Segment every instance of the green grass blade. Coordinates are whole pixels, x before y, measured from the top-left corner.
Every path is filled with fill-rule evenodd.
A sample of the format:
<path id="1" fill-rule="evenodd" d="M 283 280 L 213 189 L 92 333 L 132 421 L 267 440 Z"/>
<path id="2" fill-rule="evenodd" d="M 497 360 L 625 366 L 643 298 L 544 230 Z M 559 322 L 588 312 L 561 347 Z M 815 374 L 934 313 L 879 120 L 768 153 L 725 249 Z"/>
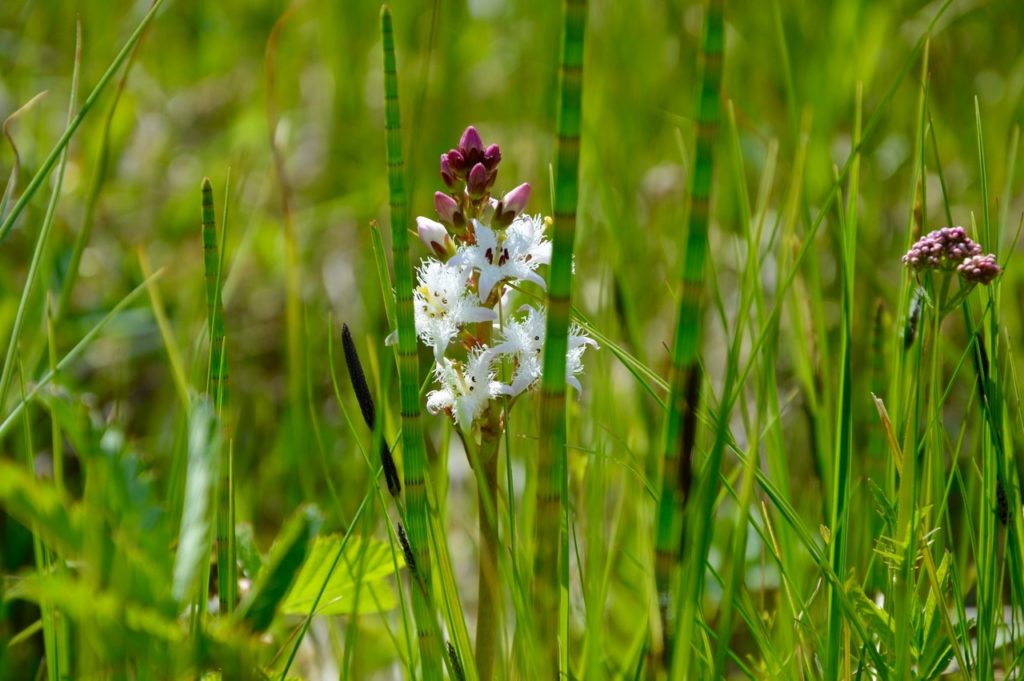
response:
<path id="1" fill-rule="evenodd" d="M 179 532 L 172 590 L 175 599 L 180 603 L 184 603 L 187 596 L 193 592 L 202 561 L 208 556 L 210 521 L 220 457 L 220 442 L 217 430 L 217 420 L 213 409 L 208 399 L 200 398 L 190 412 L 188 443 L 188 461 L 183 510 Z"/>
<path id="2" fill-rule="evenodd" d="M 18 401 L 0 424 L 0 441 L 7 435 L 17 419 L 27 405 L 56 375 L 65 370 L 86 349 L 105 326 L 122 312 L 137 297 L 145 290 L 149 282 L 154 281 L 161 275 L 163 270 L 159 270 L 138 285 L 113 308 L 95 325 L 81 339 L 57 364 L 56 371 L 50 370 L 40 377 L 22 399 Z"/>
<path id="3" fill-rule="evenodd" d="M 662 662 L 673 658 L 671 603 L 670 587 L 679 557 L 683 531 L 683 512 L 689 495 L 692 478 L 692 458 L 697 424 L 696 416 L 701 380 L 699 358 L 710 198 L 713 170 L 713 149 L 719 118 L 719 98 L 724 44 L 723 3 L 719 0 L 710 0 L 706 10 L 701 48 L 701 62 L 696 109 L 696 152 L 689 190 L 688 218 L 680 279 L 681 292 L 672 355 L 671 387 L 663 443 L 662 483 L 656 518 L 655 573 L 660 613 L 665 640 Z M 687 669 L 690 651 L 685 650 L 678 664 Z M 694 557 L 694 568 L 703 575 L 703 558 Z M 718 471 L 712 468 L 707 475 L 717 483 Z M 693 622 L 685 624 L 684 632 L 691 633 Z"/>
<path id="4" fill-rule="evenodd" d="M 561 589 L 567 589 L 568 567 L 567 499 L 568 479 L 566 440 L 566 358 L 572 287 L 572 256 L 576 227 L 583 74 L 584 41 L 587 7 L 586 0 L 565 0 L 563 21 L 554 198 L 554 225 L 540 403 L 540 434 L 538 453 L 533 614 L 537 642 L 543 648 L 541 666 L 547 678 L 560 677 L 559 642 L 567 647 L 567 632 L 559 632 Z"/>
<path id="5" fill-rule="evenodd" d="M 413 278 L 408 239 L 409 221 L 404 183 L 397 70 L 394 47 L 394 36 L 390 11 L 385 5 L 381 11 L 386 113 L 386 143 L 393 263 L 395 276 L 396 304 L 395 309 L 398 333 L 397 359 L 399 375 L 406 516 L 406 525 L 409 540 L 423 589 L 413 588 L 413 605 L 425 681 L 431 681 L 442 678 L 442 652 L 434 617 L 427 515 L 428 511 L 425 485 L 426 463 L 419 393 L 419 367 L 413 307 Z"/>
<path id="6" fill-rule="evenodd" d="M 210 344 L 206 391 L 220 419 L 229 406 L 229 391 L 224 308 L 222 298 L 222 257 L 219 249 L 214 207 L 212 186 L 208 178 L 204 178 L 201 189 L 201 221 L 207 314 L 208 336 Z M 217 517 L 217 541 L 218 583 L 222 612 L 228 613 L 233 610 L 237 601 L 237 571 L 235 559 L 233 468 L 230 442 L 225 466 L 220 469 L 220 492 Z"/>
<path id="7" fill-rule="evenodd" d="M 129 56 L 132 50 L 163 3 L 163 0 L 154 0 L 153 4 L 88 96 L 76 115 L 71 120 L 64 132 L 9 213 L 0 224 L 0 244 L 4 241 L 12 229 L 16 221 L 34 195 L 40 188 L 82 122 L 91 110 L 113 76 Z"/>
<path id="8" fill-rule="evenodd" d="M 837 406 L 837 436 L 833 463 L 832 504 L 830 522 L 830 562 L 833 572 L 843 580 L 846 574 L 850 487 L 853 449 L 852 361 L 856 239 L 857 235 L 857 204 L 859 197 L 860 152 L 855 150 L 849 173 L 848 207 L 844 209 L 840 206 L 840 218 L 842 257 L 842 283 L 840 357 L 841 369 L 839 384 L 840 399 Z M 828 597 L 828 646 L 826 650 L 825 675 L 830 678 L 838 678 L 840 673 L 840 660 L 844 639 L 843 633 L 844 623 L 837 591 L 841 587 L 831 584 Z M 859 149 L 862 113 L 862 88 L 857 89 L 853 142 L 853 149 Z"/>
<path id="9" fill-rule="evenodd" d="M 7 349 L 0 377 L 0 407 L 6 404 L 15 362 L 15 356 L 21 337 L 22 327 L 26 316 L 29 312 L 31 295 L 34 289 L 53 224 L 67 166 L 69 146 L 65 145 L 61 154 L 56 180 L 53 186 L 40 231 L 36 240 L 26 279 L 10 333 Z M 68 118 L 69 122 L 73 120 L 73 112 L 76 105 L 81 61 L 81 27 L 79 23 L 75 58 L 69 99 Z M 17 203 L 11 215 L 18 211 Z"/>

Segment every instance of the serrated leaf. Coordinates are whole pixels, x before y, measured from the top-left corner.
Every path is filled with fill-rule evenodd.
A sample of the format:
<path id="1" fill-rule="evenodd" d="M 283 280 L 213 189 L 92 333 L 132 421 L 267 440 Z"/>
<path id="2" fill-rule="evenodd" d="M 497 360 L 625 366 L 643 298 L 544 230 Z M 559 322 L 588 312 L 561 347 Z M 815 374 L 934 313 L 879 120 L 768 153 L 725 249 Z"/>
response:
<path id="1" fill-rule="evenodd" d="M 346 538 L 338 535 L 317 538 L 290 593 L 282 606 L 282 613 L 304 615 L 309 613 L 321 589 L 323 593 L 317 606 L 316 614 L 351 614 L 356 603 L 356 592 L 359 585 L 357 615 L 394 609 L 398 603 L 393 586 L 385 580 L 394 574 L 394 564 L 390 546 L 382 541 L 360 537 L 349 537 L 339 559 L 338 552 Z M 399 552 L 396 558 L 399 569 L 404 565 L 404 558 Z M 330 568 L 338 557 L 333 574 Z"/>

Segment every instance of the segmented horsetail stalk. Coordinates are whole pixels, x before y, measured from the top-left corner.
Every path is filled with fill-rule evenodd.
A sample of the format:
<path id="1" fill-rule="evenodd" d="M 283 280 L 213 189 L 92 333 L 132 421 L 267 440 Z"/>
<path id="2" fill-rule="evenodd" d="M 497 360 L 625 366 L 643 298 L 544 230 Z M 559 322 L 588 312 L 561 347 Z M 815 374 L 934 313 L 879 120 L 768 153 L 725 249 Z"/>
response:
<path id="1" fill-rule="evenodd" d="M 226 361 L 226 340 L 223 305 L 221 291 L 221 267 L 211 182 L 205 177 L 202 184 L 202 232 L 204 252 L 204 265 L 210 348 L 210 355 L 207 391 L 220 411 L 228 402 L 228 377 Z"/>
<path id="2" fill-rule="evenodd" d="M 567 587 L 568 559 L 565 498 L 568 489 L 565 404 L 566 394 L 566 362 L 572 279 L 572 255 L 575 236 L 581 120 L 581 101 L 586 13 L 586 0 L 565 0 L 564 8 L 557 129 L 558 139 L 555 175 L 553 240 L 540 403 L 540 438 L 539 442 L 533 616 L 538 642 L 544 649 L 543 663 L 550 674 L 559 679 L 560 584 Z"/>
<path id="3" fill-rule="evenodd" d="M 672 356 L 672 380 L 664 439 L 662 490 L 657 511 L 655 573 L 664 642 L 663 662 L 672 658 L 671 583 L 679 558 L 683 532 L 683 514 L 692 484 L 692 458 L 697 425 L 696 410 L 700 395 L 701 376 L 698 361 L 702 323 L 701 313 L 704 294 L 705 259 L 708 239 L 709 203 L 713 170 L 713 148 L 719 120 L 719 98 L 723 51 L 723 0 L 710 0 L 707 8 L 701 48 L 701 63 L 696 115 L 696 153 L 690 181 L 687 231 L 682 263 L 679 311 Z M 702 571 L 703 561 L 693 563 Z M 717 476 L 717 471 L 708 471 L 708 475 Z"/>
<path id="4" fill-rule="evenodd" d="M 221 261 L 215 217 L 212 186 L 209 178 L 204 178 L 202 184 L 202 234 L 204 253 L 204 268 L 210 349 L 206 391 L 221 417 L 228 403 L 228 379 L 224 311 L 221 292 Z M 234 500 L 232 478 L 232 459 L 229 452 L 226 466 L 221 475 L 220 498 L 217 520 L 218 586 L 223 612 L 232 612 L 237 601 L 236 587 L 237 583 L 234 543 Z"/>
<path id="5" fill-rule="evenodd" d="M 399 374 L 406 512 L 406 523 L 410 547 L 423 588 L 413 590 L 412 599 L 423 669 L 423 678 L 427 681 L 442 679 L 441 649 L 432 609 L 432 587 L 427 518 L 427 500 L 425 482 L 426 461 L 419 400 L 419 369 L 413 303 L 413 273 L 409 255 L 407 203 L 404 186 L 397 74 L 391 14 L 386 5 L 381 8 L 381 26 L 385 83 L 386 125 L 386 150 L 398 335 L 397 360 Z"/>
<path id="6" fill-rule="evenodd" d="M 347 324 L 343 324 L 342 333 L 342 340 L 345 359 L 353 391 L 356 396 L 364 421 L 372 432 L 375 427 L 375 405 L 368 385 L 365 376 L 352 335 Z M 394 460 L 386 439 L 381 438 L 381 463 L 389 492 L 396 499 L 401 493 L 401 482 Z"/>

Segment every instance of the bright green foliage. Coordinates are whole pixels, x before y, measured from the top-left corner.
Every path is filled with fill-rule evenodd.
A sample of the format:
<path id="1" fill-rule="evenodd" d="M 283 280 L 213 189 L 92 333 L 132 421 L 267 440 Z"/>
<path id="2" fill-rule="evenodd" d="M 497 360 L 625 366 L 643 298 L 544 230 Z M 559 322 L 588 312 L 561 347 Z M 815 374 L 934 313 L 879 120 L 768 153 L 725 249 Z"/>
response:
<path id="1" fill-rule="evenodd" d="M 1017 679 L 1024 671 L 1024 562 L 1022 370 L 1020 125 L 1024 7 L 1019 2 L 584 2 L 393 2 L 394 22 L 373 2 L 0 2 L 0 121 L 11 115 L 0 150 L 0 248 L 0 678 L 23 679 L 551 679 L 556 664 L 564 679 Z M 481 487 L 447 415 L 426 412 L 431 352 L 418 347 L 409 304 L 418 263 L 432 253 L 417 240 L 415 216 L 433 217 L 438 158 L 469 124 L 503 152 L 494 198 L 524 181 L 533 188 L 526 212 L 549 217 L 555 258 L 536 272 L 551 285 L 510 291 L 501 318 L 552 299 L 544 394 L 496 401 L 490 414 L 502 434 Z M 960 279 L 910 272 L 899 258 L 923 232 L 959 224 L 1005 268 L 999 279 L 960 295 Z M 333 341 L 348 324 L 375 404 L 374 428 L 365 428 Z M 559 334 L 576 322 L 601 346 L 587 351 L 580 392 L 563 384 Z M 409 491 L 394 499 L 383 484 L 378 453 L 386 440 Z M 482 619 L 477 593 L 481 553 L 496 560 L 497 586 Z M 473 643 L 479 628 L 494 633 L 479 661 Z M 459 362 L 472 338 L 457 338 L 446 355 Z M 484 544 L 477 538 L 484 514 L 496 532 Z"/>
<path id="2" fill-rule="evenodd" d="M 336 536 L 324 536 L 316 539 L 312 546 L 293 587 L 281 607 L 284 613 L 299 615 L 306 615 L 319 596 L 318 614 L 348 614 L 354 612 L 363 614 L 389 610 L 398 605 L 396 592 L 384 580 L 394 575 L 394 565 L 388 545 L 381 541 L 356 538 L 344 546 L 338 568 L 332 573 L 330 569 L 343 538 Z M 398 565 L 403 567 L 404 561 L 399 554 Z M 326 579 L 326 586 L 320 594 Z"/>

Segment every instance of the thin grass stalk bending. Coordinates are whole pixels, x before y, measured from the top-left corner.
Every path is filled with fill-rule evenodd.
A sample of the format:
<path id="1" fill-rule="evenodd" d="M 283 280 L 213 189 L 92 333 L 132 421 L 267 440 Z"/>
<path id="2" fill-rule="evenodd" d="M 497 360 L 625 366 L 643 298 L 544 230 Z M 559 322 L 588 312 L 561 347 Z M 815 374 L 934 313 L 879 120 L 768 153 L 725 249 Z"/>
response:
<path id="1" fill-rule="evenodd" d="M 560 676 L 559 641 L 566 645 L 565 632 L 561 632 L 561 589 L 567 588 L 568 566 L 567 528 L 565 526 L 568 476 L 566 441 L 566 361 L 572 286 L 572 254 L 575 239 L 582 102 L 584 39 L 587 8 L 586 0 L 566 0 L 564 4 L 560 73 L 552 248 L 540 402 L 540 436 L 539 440 L 533 614 L 537 642 L 543 649 L 542 665 L 545 675 Z"/>
<path id="2" fill-rule="evenodd" d="M 676 568 L 683 539 L 683 516 L 692 483 L 692 458 L 697 424 L 696 415 L 701 383 L 699 352 L 710 197 L 713 169 L 713 148 L 719 121 L 719 98 L 723 52 L 723 0 L 710 0 L 707 7 L 701 49 L 701 62 L 696 115 L 696 153 L 689 191 L 688 218 L 680 279 L 680 300 L 672 357 L 672 373 L 669 405 L 663 441 L 663 459 L 662 488 L 657 511 L 655 547 L 655 576 L 664 642 L 662 663 L 672 658 L 671 580 Z M 708 474 L 717 477 L 717 470 Z"/>
<path id="3" fill-rule="evenodd" d="M 386 113 L 386 154 L 387 162 L 398 337 L 397 356 L 400 390 L 400 402 L 407 532 L 411 551 L 422 588 L 413 589 L 412 599 L 423 668 L 423 678 L 427 681 L 442 678 L 441 648 L 433 614 L 431 564 L 429 547 L 425 482 L 426 460 L 423 438 L 419 394 L 419 366 L 413 304 L 413 275 L 409 252 L 407 202 L 404 186 L 398 84 L 392 21 L 389 9 L 385 5 L 381 12 Z"/>

